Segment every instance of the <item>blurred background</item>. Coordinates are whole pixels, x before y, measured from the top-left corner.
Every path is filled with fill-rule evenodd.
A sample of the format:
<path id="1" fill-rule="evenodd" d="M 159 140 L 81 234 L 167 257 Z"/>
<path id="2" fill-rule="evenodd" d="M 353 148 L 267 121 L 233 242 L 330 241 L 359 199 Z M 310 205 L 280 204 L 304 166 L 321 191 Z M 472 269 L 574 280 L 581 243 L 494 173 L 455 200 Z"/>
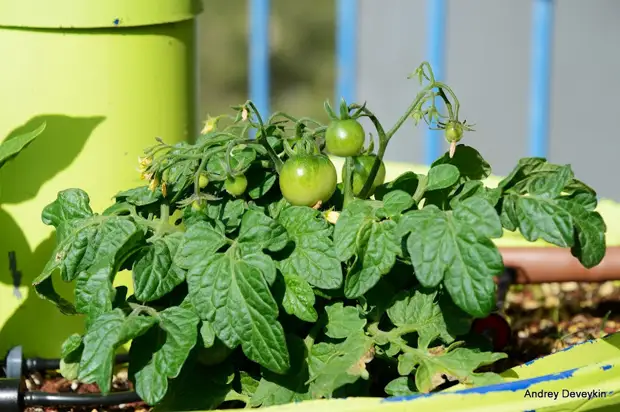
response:
<path id="1" fill-rule="evenodd" d="M 326 121 L 321 103 L 327 98 L 333 101 L 342 82 L 350 84 L 347 98 L 360 102 L 365 100 L 386 127 L 390 127 L 412 101 L 418 88 L 416 82 L 405 78 L 424 60 L 431 60 L 439 77 L 453 88 L 461 102 L 463 118 L 476 125 L 476 132 L 466 134 L 463 142 L 478 148 L 493 167 L 494 174 L 506 175 L 521 157 L 535 155 L 546 157 L 554 163 L 571 164 L 577 176 L 596 188 L 601 196 L 620 201 L 620 189 L 615 168 L 619 144 L 616 123 L 620 116 L 620 109 L 617 103 L 620 87 L 617 76 L 620 71 L 620 0 L 351 0 L 324 0 L 302 1 L 280 0 L 208 0 L 200 18 L 201 116 L 225 112 L 230 105 L 242 103 L 250 94 L 249 79 L 250 7 L 260 3 L 269 4 L 269 111 L 284 110 L 292 114 L 311 116 Z M 410 121 L 390 144 L 386 160 L 424 164 L 446 148 L 441 135 L 428 135 L 422 125 L 417 128 Z M 346 36 L 356 65 L 337 73 L 337 29 L 347 18 L 355 20 L 354 32 Z"/>

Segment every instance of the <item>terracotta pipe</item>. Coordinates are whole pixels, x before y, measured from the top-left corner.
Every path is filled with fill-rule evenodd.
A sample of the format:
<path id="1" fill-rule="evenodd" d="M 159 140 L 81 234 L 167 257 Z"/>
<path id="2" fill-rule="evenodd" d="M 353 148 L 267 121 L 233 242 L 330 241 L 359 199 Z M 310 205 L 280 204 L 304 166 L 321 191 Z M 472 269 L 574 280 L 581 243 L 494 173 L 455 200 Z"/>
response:
<path id="1" fill-rule="evenodd" d="M 620 247 L 608 247 L 604 258 L 600 264 L 591 269 L 585 269 L 577 259 L 573 257 L 569 249 L 550 247 L 504 247 L 499 249 L 503 257 L 505 267 L 516 270 L 516 278 L 513 283 L 522 284 L 533 284 L 559 282 L 603 282 L 613 280 L 620 280 Z"/>

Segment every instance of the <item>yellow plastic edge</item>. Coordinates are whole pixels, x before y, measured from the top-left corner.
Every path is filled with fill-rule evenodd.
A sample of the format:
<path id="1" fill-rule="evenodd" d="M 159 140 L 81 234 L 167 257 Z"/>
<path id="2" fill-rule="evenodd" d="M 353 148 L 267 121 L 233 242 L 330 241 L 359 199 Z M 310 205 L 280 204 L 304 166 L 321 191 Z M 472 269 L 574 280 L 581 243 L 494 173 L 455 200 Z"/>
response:
<path id="1" fill-rule="evenodd" d="M 326 412 L 410 412 L 424 411 L 507 412 L 527 411 L 546 412 L 590 411 L 603 412 L 620 410 L 620 334 L 615 334 L 604 338 L 585 342 L 504 372 L 505 383 L 470 389 L 460 385 L 439 393 L 423 396 L 386 399 L 378 398 L 355 398 L 309 401 L 265 408 L 268 412 L 313 412 L 319 410 Z M 535 396 L 541 392 L 553 395 L 543 397 Z"/>
<path id="2" fill-rule="evenodd" d="M 175 22 L 192 19 L 203 10 L 202 1 L 197 0 L 53 0 L 0 0 L 0 26 L 26 28 L 53 29 L 71 29 L 129 27 L 154 25 Z"/>

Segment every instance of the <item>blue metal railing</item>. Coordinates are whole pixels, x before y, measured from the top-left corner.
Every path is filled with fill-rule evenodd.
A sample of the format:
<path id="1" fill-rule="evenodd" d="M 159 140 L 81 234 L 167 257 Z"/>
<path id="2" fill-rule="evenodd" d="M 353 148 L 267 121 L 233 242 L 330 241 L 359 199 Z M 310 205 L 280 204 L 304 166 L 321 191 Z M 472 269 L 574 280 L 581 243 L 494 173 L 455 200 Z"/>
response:
<path id="1" fill-rule="evenodd" d="M 531 0 L 533 4 L 532 45 L 531 49 L 529 135 L 529 156 L 548 157 L 551 56 L 554 4 L 554 0 Z M 261 113 L 267 115 L 270 109 L 269 48 L 269 22 L 270 0 L 250 0 L 250 70 L 249 74 L 250 96 Z M 335 103 L 342 97 L 352 104 L 356 98 L 357 72 L 357 35 L 359 0 L 336 0 L 337 14 L 336 47 L 337 73 Z M 445 45 L 447 10 L 448 0 L 427 0 L 427 57 L 437 78 L 442 79 L 445 74 Z M 425 161 L 427 165 L 442 154 L 443 139 L 439 132 L 430 130 L 426 132 Z"/>

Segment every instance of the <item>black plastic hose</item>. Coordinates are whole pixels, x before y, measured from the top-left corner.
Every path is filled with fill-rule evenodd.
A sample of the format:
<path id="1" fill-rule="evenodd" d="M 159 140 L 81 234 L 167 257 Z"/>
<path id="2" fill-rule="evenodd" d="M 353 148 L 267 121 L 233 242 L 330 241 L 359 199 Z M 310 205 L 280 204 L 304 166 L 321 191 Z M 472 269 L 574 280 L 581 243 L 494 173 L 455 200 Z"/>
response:
<path id="1" fill-rule="evenodd" d="M 60 368 L 60 359 L 38 358 L 26 358 L 25 361 L 25 367 L 27 371 L 37 371 L 56 370 Z M 129 354 L 120 354 L 115 357 L 115 364 L 121 364 L 129 362 Z"/>
<path id="2" fill-rule="evenodd" d="M 135 392 L 131 391 L 125 392 L 115 392 L 105 395 L 96 393 L 90 394 L 58 393 L 32 392 L 27 392 L 23 394 L 23 406 L 30 407 L 65 406 L 69 407 L 86 406 L 112 406 L 142 401 Z"/>

